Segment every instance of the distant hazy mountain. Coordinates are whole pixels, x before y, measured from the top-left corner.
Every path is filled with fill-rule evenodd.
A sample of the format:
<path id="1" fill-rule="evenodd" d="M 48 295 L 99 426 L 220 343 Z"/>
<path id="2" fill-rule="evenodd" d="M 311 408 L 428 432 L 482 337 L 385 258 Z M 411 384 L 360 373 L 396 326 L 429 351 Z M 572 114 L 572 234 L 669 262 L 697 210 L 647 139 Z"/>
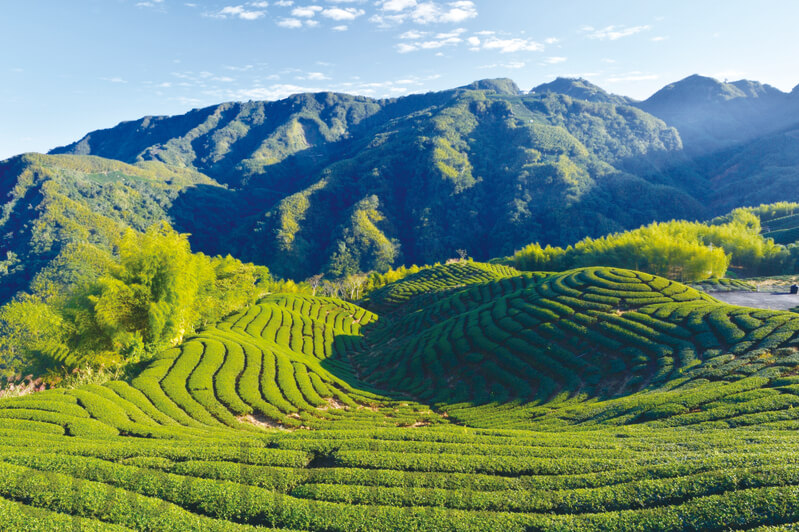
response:
<path id="1" fill-rule="evenodd" d="M 799 122 L 799 97 L 795 94 L 787 94 L 771 86 L 752 81 L 743 80 L 730 83 L 703 76 L 693 75 L 675 83 L 669 84 L 646 100 L 637 104 L 641 109 L 658 117 L 678 129 L 688 151 L 694 154 L 704 153 L 756 138 Z"/>

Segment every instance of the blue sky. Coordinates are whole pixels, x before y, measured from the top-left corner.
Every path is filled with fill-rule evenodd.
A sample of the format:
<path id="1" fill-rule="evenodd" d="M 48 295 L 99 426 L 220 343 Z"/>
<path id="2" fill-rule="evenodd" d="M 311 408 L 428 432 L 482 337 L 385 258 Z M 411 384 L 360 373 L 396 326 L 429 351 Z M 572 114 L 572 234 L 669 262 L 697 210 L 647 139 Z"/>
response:
<path id="1" fill-rule="evenodd" d="M 794 0 L 756 2 L 731 0 L 672 1 L 408 0 L 271 0 L 267 1 L 103 0 L 4 0 L 0 25 L 0 159 L 25 151 L 44 151 L 77 139 L 87 132 L 146 115 L 179 114 L 194 108 L 232 100 L 277 99 L 296 92 L 330 90 L 380 97 L 451 88 L 482 78 L 511 77 L 525 90 L 559 76 L 582 76 L 610 91 L 643 99 L 664 85 L 694 73 L 733 80 L 754 78 L 789 92 L 799 81 L 799 31 L 799 3 Z"/>

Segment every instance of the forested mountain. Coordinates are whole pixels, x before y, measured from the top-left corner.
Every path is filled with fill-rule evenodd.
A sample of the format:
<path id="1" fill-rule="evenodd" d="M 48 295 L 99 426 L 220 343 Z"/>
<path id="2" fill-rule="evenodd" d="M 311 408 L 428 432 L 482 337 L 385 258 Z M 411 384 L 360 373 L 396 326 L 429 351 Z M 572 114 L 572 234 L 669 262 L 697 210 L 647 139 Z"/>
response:
<path id="1" fill-rule="evenodd" d="M 225 253 L 269 266 L 276 274 L 300 279 L 321 271 L 334 276 L 406 263 L 428 263 L 449 258 L 460 248 L 479 260 L 508 254 L 531 242 L 562 245 L 664 219 L 708 219 L 738 206 L 793 199 L 796 133 L 788 124 L 799 124 L 798 97 L 755 82 L 724 83 L 698 75 L 667 86 L 643 103 L 609 93 L 587 81 L 560 78 L 524 94 L 511 79 L 483 80 L 453 90 L 382 100 L 332 93 L 300 94 L 275 102 L 226 103 L 172 117 L 147 117 L 86 135 L 78 142 L 52 151 L 59 159 L 25 156 L 0 163 L 3 190 L 16 190 L 4 208 L 6 225 L 12 212 L 19 227 L 33 227 L 43 211 L 37 202 L 27 212 L 15 206 L 27 186 L 23 177 L 47 160 L 49 167 L 70 166 L 68 155 L 89 155 L 116 160 L 103 165 L 134 165 L 147 179 L 93 183 L 73 171 L 59 172 L 59 187 L 70 190 L 69 198 L 92 211 L 108 214 L 91 206 L 119 187 L 129 207 L 102 207 L 125 223 L 138 228 L 142 223 L 122 220 L 129 210 L 147 212 L 146 220 L 169 219 L 179 231 L 190 233 L 193 249 L 212 254 Z M 0 254 L 21 254 L 25 239 L 7 237 Z"/>
<path id="2" fill-rule="evenodd" d="M 269 265 L 277 274 L 300 277 L 323 270 L 336 274 L 373 269 L 403 262 L 425 263 L 449 257 L 460 247 L 481 259 L 508 253 L 533 239 L 561 243 L 634 226 L 665 215 L 693 218 L 702 215 L 702 205 L 659 170 L 665 155 L 681 149 L 679 134 L 661 121 L 630 106 L 581 101 L 557 94 L 523 95 L 510 80 L 484 80 L 461 89 L 389 100 L 376 100 L 329 93 L 296 96 L 277 102 L 232 103 L 194 111 L 180 117 L 151 117 L 90 134 L 78 142 L 53 152 L 96 155 L 132 163 L 153 160 L 198 171 L 231 188 L 228 192 L 201 186 L 185 191 L 171 210 L 178 229 L 192 233 L 194 248 L 210 252 L 224 252 Z M 219 222 L 232 229 L 222 243 L 213 238 Z M 219 216 L 196 216 L 212 204 Z"/>
<path id="3" fill-rule="evenodd" d="M 141 162 L 134 166 L 100 157 L 28 154 L 12 158 L 0 163 L 0 196 L 5 199 L 0 216 L 0 304 L 22 289 L 69 243 L 92 244 L 108 250 L 127 227 L 142 232 L 152 225 L 170 219 L 172 203 L 181 191 L 193 186 L 215 187 L 220 193 L 224 190 L 211 179 L 193 170 L 168 166 L 154 161 Z"/>

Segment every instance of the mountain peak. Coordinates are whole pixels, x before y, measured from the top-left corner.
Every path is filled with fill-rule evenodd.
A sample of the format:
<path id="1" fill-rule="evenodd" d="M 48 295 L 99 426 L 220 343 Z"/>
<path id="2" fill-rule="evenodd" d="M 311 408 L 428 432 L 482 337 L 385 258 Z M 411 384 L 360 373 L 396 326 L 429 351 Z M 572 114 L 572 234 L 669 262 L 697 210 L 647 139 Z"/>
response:
<path id="1" fill-rule="evenodd" d="M 492 91 L 501 94 L 517 96 L 522 92 L 521 91 L 517 84 L 512 80 L 508 78 L 496 78 L 494 79 L 488 79 L 478 80 L 458 88 L 470 90 L 479 90 Z"/>
<path id="2" fill-rule="evenodd" d="M 643 103 L 648 107 L 656 107 L 678 103 L 682 106 L 701 105 L 712 103 L 720 103 L 739 98 L 771 98 L 785 96 L 782 92 L 772 86 L 749 80 L 741 80 L 733 82 L 721 81 L 711 77 L 694 74 L 674 83 L 668 85 L 657 92 Z"/>
<path id="3" fill-rule="evenodd" d="M 554 93 L 567 95 L 573 98 L 594 102 L 620 104 L 626 104 L 631 101 L 624 97 L 608 93 L 605 90 L 583 78 L 558 77 L 554 81 L 536 86 L 529 92 L 532 94 L 539 94 Z"/>

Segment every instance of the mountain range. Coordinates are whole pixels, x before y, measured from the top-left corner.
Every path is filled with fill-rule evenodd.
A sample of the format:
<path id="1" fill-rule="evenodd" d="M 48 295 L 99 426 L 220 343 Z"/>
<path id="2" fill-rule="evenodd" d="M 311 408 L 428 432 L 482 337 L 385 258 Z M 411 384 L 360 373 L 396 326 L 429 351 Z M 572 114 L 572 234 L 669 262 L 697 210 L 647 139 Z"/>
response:
<path id="1" fill-rule="evenodd" d="M 191 233 L 192 248 L 210 254 L 225 254 L 267 265 L 277 275 L 301 279 L 321 271 L 333 277 L 358 271 L 383 270 L 392 265 L 441 261 L 464 249 L 477 260 L 506 255 L 532 241 L 561 245 L 667 218 L 708 219 L 740 206 L 795 199 L 799 176 L 799 90 L 787 93 L 753 81 L 722 82 L 708 77 L 692 76 L 667 86 L 642 102 L 612 94 L 584 80 L 560 78 L 524 92 L 509 79 L 483 80 L 456 89 L 382 100 L 336 93 L 297 94 L 279 101 L 225 103 L 174 116 L 146 117 L 94 132 L 47 155 L 25 154 L 0 162 L 0 260 L 3 302 L 25 286 L 66 242 L 85 239 L 101 242 L 128 226 L 140 231 L 155 221 L 168 220 L 181 232 Z"/>

